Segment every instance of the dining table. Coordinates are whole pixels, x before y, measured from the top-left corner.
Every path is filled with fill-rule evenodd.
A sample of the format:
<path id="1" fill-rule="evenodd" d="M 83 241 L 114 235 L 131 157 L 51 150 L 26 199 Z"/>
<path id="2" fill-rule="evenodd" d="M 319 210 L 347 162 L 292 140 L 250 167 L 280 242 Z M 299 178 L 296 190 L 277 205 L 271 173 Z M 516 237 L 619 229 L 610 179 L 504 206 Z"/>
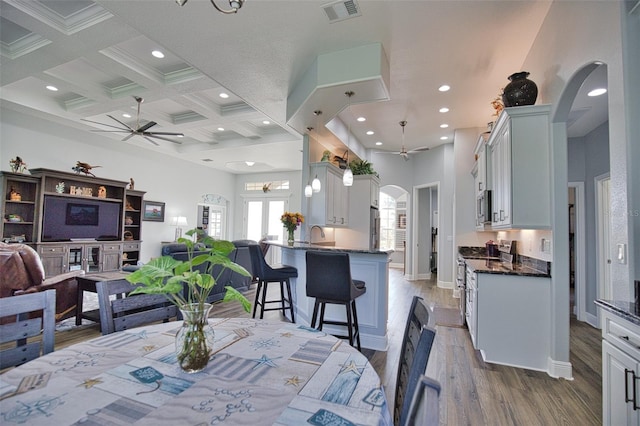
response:
<path id="1" fill-rule="evenodd" d="M 241 318 L 210 318 L 209 322 L 216 335 L 208 365 L 198 373 L 187 373 L 177 366 L 175 336 L 183 321 L 158 323 L 105 335 L 60 349 L 5 372 L 0 377 L 0 416 L 3 424 L 58 425 L 270 425 L 393 425 L 392 419 L 379 376 L 363 354 L 336 337 L 310 327 L 276 320 Z"/>

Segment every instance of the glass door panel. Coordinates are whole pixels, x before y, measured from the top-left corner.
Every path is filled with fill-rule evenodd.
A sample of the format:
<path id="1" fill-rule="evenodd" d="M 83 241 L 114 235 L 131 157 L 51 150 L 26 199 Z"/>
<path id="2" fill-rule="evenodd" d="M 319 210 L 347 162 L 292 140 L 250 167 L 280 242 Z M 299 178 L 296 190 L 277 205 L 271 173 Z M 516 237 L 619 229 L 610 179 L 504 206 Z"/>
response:
<path id="1" fill-rule="evenodd" d="M 100 272 L 100 262 L 101 248 L 98 246 L 87 246 L 85 248 L 87 257 L 86 260 L 86 267 L 85 271 L 88 273 Z"/>
<path id="2" fill-rule="evenodd" d="M 263 200 L 253 200 L 246 203 L 246 238 L 251 240 L 258 241 L 262 238 L 263 232 L 262 233 L 263 225 Z"/>

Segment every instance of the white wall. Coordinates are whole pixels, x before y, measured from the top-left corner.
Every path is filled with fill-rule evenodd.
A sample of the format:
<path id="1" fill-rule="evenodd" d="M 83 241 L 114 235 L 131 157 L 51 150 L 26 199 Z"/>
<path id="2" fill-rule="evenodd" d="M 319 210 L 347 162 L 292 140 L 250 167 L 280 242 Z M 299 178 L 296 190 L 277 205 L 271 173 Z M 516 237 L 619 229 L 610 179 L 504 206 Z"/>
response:
<path id="1" fill-rule="evenodd" d="M 19 155 L 30 168 L 44 168 L 70 172 L 78 160 L 100 167 L 92 171 L 98 177 L 127 181 L 133 177 L 136 190 L 146 191 L 145 199 L 166 203 L 165 222 L 143 222 L 141 260 L 145 261 L 160 255 L 161 241 L 173 241 L 175 229 L 169 225 L 170 217 L 178 215 L 186 216 L 191 226 L 195 226 L 197 211 L 197 203 L 202 201 L 202 195 L 211 193 L 218 194 L 229 200 L 229 230 L 233 229 L 233 222 L 238 216 L 234 204 L 235 175 L 176 159 L 138 147 L 134 137 L 130 143 L 123 143 L 85 131 L 75 129 L 50 121 L 29 116 L 3 108 L 0 112 L 0 163 L 3 170 L 9 170 L 9 160 Z"/>

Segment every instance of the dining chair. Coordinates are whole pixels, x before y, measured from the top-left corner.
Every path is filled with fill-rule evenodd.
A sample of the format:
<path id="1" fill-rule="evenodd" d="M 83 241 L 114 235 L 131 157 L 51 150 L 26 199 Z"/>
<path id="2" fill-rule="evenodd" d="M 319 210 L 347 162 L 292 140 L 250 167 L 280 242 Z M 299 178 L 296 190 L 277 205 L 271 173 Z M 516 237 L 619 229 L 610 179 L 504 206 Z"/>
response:
<path id="1" fill-rule="evenodd" d="M 352 347 L 355 341 L 357 349 L 361 350 L 359 327 L 355 299 L 366 293 L 365 282 L 352 279 L 351 275 L 349 253 L 343 253 L 312 251 L 306 251 L 306 293 L 308 298 L 315 298 L 311 327 L 315 328 L 318 315 L 318 308 L 320 308 L 320 313 L 318 330 L 322 330 L 324 324 L 338 325 L 347 327 L 348 336 L 335 336 L 348 339 Z M 324 320 L 326 304 L 340 304 L 346 307 L 346 321 Z"/>
<path id="2" fill-rule="evenodd" d="M 405 395 L 409 394 L 415 389 L 415 385 L 420 375 L 424 374 L 435 334 L 435 330 L 431 328 L 427 328 L 431 317 L 429 308 L 424 303 L 423 298 L 414 295 L 410 308 L 406 323 L 402 342 L 400 350 L 400 354 L 396 379 L 396 385 L 394 403 L 394 418 L 395 424 L 400 424 L 400 420 L 406 417 L 410 402 L 410 398 L 406 400 Z M 414 361 L 418 363 L 417 368 L 423 368 L 416 376 L 412 377 L 411 374 Z M 429 332 L 423 333 L 426 328 Z M 425 333 L 425 337 L 421 336 Z M 409 380 L 413 380 L 412 384 Z"/>
<path id="3" fill-rule="evenodd" d="M 3 318 L 8 317 L 15 317 L 15 322 L 10 322 L 0 325 L 0 345 L 8 347 L 0 351 L 0 369 L 19 365 L 36 358 L 40 356 L 54 351 L 55 331 L 56 289 L 49 290 L 5 298 L 0 298 L 0 314 Z M 43 335 L 41 340 L 34 340 L 35 336 Z M 31 314 L 38 311 L 42 311 L 41 316 L 35 317 L 39 313 Z M 15 346 L 4 343 L 15 342 Z"/>
<path id="4" fill-rule="evenodd" d="M 402 426 L 439 426 L 439 399 L 441 388 L 440 383 L 433 379 L 423 375 L 419 378 L 409 409 L 407 416 Z"/>
<path id="5" fill-rule="evenodd" d="M 260 247 L 258 244 L 249 246 L 253 273 L 256 277 L 257 281 L 257 285 L 252 317 L 255 318 L 258 306 L 260 306 L 260 318 L 262 319 L 265 311 L 278 310 L 282 311 L 282 315 L 286 317 L 286 310 L 290 310 L 291 322 L 295 324 L 295 318 L 290 279 L 298 276 L 298 271 L 296 267 L 285 265 L 269 265 L 266 261 Z M 266 300 L 267 287 L 269 283 L 279 283 L 280 289 L 280 299 Z M 271 308 L 266 307 L 270 304 L 279 304 L 279 307 Z"/>
<path id="6" fill-rule="evenodd" d="M 167 322 L 178 315 L 177 307 L 173 304 L 162 294 L 138 294 L 131 296 L 127 295 L 139 285 L 132 284 L 125 280 L 118 280 L 114 281 L 96 282 L 96 291 L 98 296 L 101 330 L 103 335 L 132 328 L 153 322 L 160 321 Z"/>

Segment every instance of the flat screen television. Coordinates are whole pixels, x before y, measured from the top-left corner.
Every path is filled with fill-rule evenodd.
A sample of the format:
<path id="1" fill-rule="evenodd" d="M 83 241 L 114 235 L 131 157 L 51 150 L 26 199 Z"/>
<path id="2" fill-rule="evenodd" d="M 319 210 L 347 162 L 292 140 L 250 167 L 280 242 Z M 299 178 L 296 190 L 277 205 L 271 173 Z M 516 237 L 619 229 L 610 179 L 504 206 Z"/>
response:
<path id="1" fill-rule="evenodd" d="M 80 199 L 68 198 L 50 195 L 45 195 L 44 199 L 43 222 L 41 238 L 42 242 L 80 240 L 84 239 L 89 240 L 93 239 L 103 241 L 109 241 L 120 240 L 122 209 L 120 203 L 100 200 Z"/>

